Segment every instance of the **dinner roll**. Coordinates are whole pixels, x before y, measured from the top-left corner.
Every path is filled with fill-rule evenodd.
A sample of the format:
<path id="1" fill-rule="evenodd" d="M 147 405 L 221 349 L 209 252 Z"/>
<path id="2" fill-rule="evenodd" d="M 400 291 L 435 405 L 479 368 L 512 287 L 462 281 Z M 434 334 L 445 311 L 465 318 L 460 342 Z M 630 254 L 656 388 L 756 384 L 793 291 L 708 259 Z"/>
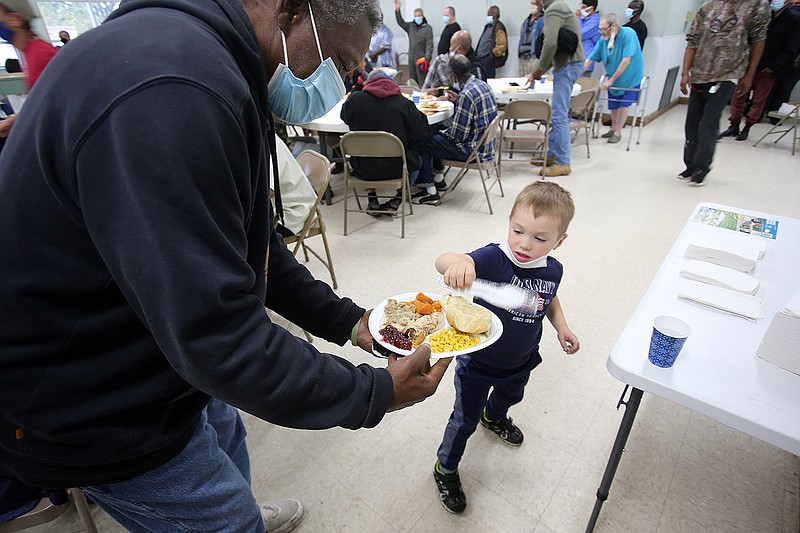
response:
<path id="1" fill-rule="evenodd" d="M 490 328 L 492 319 L 491 314 L 488 310 L 478 305 L 470 303 L 462 296 L 445 295 L 439 300 L 445 313 L 446 317 L 451 326 L 464 333 L 478 334 L 487 332 Z"/>

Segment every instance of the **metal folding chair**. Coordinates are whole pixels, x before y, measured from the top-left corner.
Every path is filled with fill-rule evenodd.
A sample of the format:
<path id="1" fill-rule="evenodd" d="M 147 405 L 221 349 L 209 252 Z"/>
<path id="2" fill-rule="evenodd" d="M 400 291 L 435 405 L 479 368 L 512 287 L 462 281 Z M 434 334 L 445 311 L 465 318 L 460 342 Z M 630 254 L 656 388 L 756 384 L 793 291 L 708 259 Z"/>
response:
<path id="1" fill-rule="evenodd" d="M 502 175 L 503 152 L 508 152 L 510 157 L 516 152 L 533 154 L 533 160 L 540 161 L 545 169 L 547 165 L 547 157 L 548 143 L 551 127 L 551 119 L 552 109 L 550 104 L 543 100 L 515 100 L 507 103 L 502 115 L 499 140 L 498 158 L 498 166 L 499 174 Z M 521 128 L 517 126 L 524 123 L 532 126 Z M 535 122 L 536 128 L 530 124 Z"/>
<path id="2" fill-rule="evenodd" d="M 498 114 L 488 126 L 475 148 L 465 161 L 447 160 L 441 160 L 446 169 L 444 176 L 454 167 L 459 168 L 459 172 L 444 192 L 439 192 L 443 200 L 445 195 L 454 190 L 469 170 L 477 170 L 480 176 L 490 214 L 493 214 L 489 193 L 496 183 L 499 188 L 501 197 L 504 196 L 501 180 L 500 170 L 498 162 L 499 156 L 495 153 L 492 158 L 484 161 L 480 159 L 479 154 L 481 148 L 488 145 L 496 138 L 499 123 L 502 119 L 502 114 Z M 492 182 L 492 173 L 495 177 Z M 487 185 L 491 180 L 491 185 Z"/>
<path id="3" fill-rule="evenodd" d="M 796 146 L 800 137 L 800 128 L 797 126 L 800 121 L 800 103 L 799 103 L 786 113 L 778 111 L 771 111 L 766 114 L 772 118 L 777 118 L 780 120 L 756 142 L 753 146 L 757 146 L 763 139 L 772 134 L 782 134 L 773 143 L 777 143 L 788 133 L 793 132 L 792 139 L 792 155 L 795 155 Z"/>
<path id="4" fill-rule="evenodd" d="M 571 98 L 569 110 L 569 126 L 570 134 L 574 134 L 571 140 L 573 143 L 582 129 L 587 152 L 587 158 L 590 158 L 590 142 L 592 118 L 595 103 L 596 91 L 592 90 L 584 90 Z"/>
<path id="5" fill-rule="evenodd" d="M 48 497 L 40 500 L 36 507 L 24 514 L 0 524 L 0 533 L 8 533 L 20 531 L 39 525 L 45 524 L 58 518 L 74 505 L 87 533 L 97 533 L 97 528 L 90 511 L 84 494 L 78 488 L 71 488 L 66 490 L 68 501 L 60 505 L 53 504 Z"/>
<path id="6" fill-rule="evenodd" d="M 389 213 L 401 216 L 401 239 L 405 236 L 406 205 L 409 205 L 409 214 L 414 214 L 411 206 L 405 148 L 401 140 L 391 133 L 379 131 L 358 131 L 345 134 L 340 140 L 340 149 L 345 160 L 344 171 L 345 176 L 344 205 L 344 235 L 347 236 L 347 220 L 349 212 L 361 212 L 370 213 L 369 209 L 363 209 L 359 198 L 366 197 L 365 193 L 359 193 L 359 189 L 391 189 L 391 195 L 383 194 L 378 194 L 379 198 L 394 198 L 396 189 L 401 189 L 401 202 L 396 211 L 380 211 L 381 214 Z M 378 181 L 360 179 L 352 174 L 347 162 L 351 157 L 368 158 L 402 158 L 402 168 L 401 175 Z M 358 209 L 349 209 L 348 202 L 351 192 L 355 198 Z"/>

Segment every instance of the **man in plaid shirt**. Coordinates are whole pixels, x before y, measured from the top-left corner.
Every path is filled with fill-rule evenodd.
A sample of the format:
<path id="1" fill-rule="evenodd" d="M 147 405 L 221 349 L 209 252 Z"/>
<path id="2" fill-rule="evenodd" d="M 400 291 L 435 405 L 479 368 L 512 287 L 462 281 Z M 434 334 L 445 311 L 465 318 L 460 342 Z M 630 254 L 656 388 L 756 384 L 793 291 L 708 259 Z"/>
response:
<path id="1" fill-rule="evenodd" d="M 445 97 L 454 102 L 454 114 L 450 125 L 438 133 L 424 137 L 416 143 L 422 162 L 416 185 L 423 187 L 422 191 L 412 196 L 412 201 L 417 204 L 439 205 L 440 201 L 439 191 L 444 191 L 447 187 L 443 177 L 443 166 L 440 159 L 465 161 L 479 143 L 481 137 L 491 122 L 497 115 L 497 104 L 492 91 L 488 84 L 470 73 L 470 61 L 463 55 L 455 55 L 449 62 L 452 79 L 451 86 L 461 92 L 457 93 L 448 90 Z M 493 139 L 488 145 L 480 148 L 479 156 L 482 161 L 492 160 L 495 155 L 495 144 Z"/>

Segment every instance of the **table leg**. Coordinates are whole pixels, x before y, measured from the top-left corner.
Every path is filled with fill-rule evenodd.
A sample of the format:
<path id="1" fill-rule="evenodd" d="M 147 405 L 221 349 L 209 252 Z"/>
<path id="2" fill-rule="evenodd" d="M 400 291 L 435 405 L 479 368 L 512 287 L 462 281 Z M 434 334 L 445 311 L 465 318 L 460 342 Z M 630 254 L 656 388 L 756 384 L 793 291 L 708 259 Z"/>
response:
<path id="1" fill-rule="evenodd" d="M 643 393 L 640 389 L 626 385 L 619 402 L 617 408 L 621 405 L 625 405 L 625 411 L 599 488 L 596 494 L 597 498 L 590 518 L 585 531 L 589 533 L 593 531 L 603 504 L 608 497 L 610 487 L 621 459 L 622 454 L 633 424 Z M 624 402 L 624 397 L 629 387 L 632 389 L 628 400 Z"/>

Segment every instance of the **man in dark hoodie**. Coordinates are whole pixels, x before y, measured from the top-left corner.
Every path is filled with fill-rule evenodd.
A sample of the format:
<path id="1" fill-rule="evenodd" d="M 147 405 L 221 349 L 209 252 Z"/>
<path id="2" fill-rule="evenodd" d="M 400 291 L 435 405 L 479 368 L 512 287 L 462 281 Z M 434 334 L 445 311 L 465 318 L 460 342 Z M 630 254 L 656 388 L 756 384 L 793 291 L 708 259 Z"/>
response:
<path id="1" fill-rule="evenodd" d="M 428 122 L 426 116 L 417 109 L 416 105 L 402 94 L 396 81 L 381 70 L 377 69 L 371 72 L 361 91 L 351 94 L 342 106 L 341 118 L 349 127 L 351 131 L 385 131 L 393 134 L 401 140 L 405 148 L 407 167 L 410 186 L 415 182 L 421 164 L 421 160 L 415 148 L 417 140 L 427 133 Z M 402 170 L 402 162 L 400 158 L 354 158 L 351 162 L 354 172 L 362 180 L 380 180 L 400 175 Z M 376 193 L 373 189 L 369 194 L 368 210 L 375 211 L 396 210 L 401 201 L 401 195 L 379 206 Z"/>
<path id="2" fill-rule="evenodd" d="M 289 123 L 301 123 L 325 114 L 343 95 L 342 75 L 359 62 L 381 17 L 378 0 L 148 0 L 124 0 L 108 20 L 59 52 L 38 80 L 0 158 L 0 296 L 0 474 L 42 488 L 80 487 L 126 529 L 141 531 L 290 531 L 303 513 L 298 500 L 283 500 L 259 507 L 252 494 L 244 427 L 234 406 L 275 424 L 304 429 L 374 427 L 386 412 L 418 402 L 435 391 L 447 364 L 430 366 L 428 347 L 379 369 L 325 354 L 271 322 L 264 305 L 316 335 L 341 345 L 349 340 L 368 350 L 372 345 L 364 309 L 337 294 L 298 264 L 273 227 L 274 211 L 281 212 L 279 180 L 270 170 L 275 155 L 272 113 Z M 276 211 L 268 200 L 271 182 L 275 191 Z"/>

